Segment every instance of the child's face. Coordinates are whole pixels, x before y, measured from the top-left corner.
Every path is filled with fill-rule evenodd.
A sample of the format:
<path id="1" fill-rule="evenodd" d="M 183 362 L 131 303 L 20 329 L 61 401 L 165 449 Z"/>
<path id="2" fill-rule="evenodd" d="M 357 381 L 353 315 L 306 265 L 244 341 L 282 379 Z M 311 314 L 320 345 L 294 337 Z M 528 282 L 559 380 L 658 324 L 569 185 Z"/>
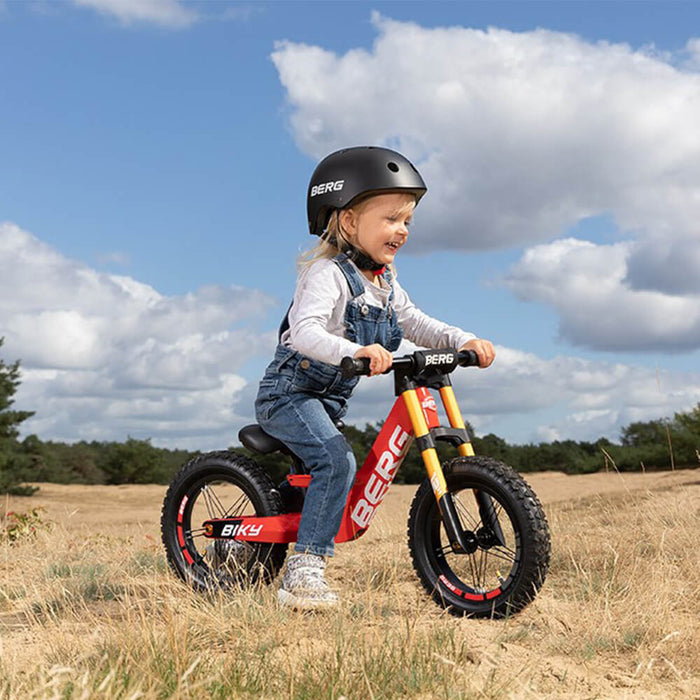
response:
<path id="1" fill-rule="evenodd" d="M 343 224 L 354 245 L 362 250 L 376 262 L 383 265 L 392 263 L 397 252 L 406 242 L 416 200 L 411 194 L 397 193 L 388 193 L 374 196 L 360 204 L 356 209 L 351 208 L 343 212 Z"/>

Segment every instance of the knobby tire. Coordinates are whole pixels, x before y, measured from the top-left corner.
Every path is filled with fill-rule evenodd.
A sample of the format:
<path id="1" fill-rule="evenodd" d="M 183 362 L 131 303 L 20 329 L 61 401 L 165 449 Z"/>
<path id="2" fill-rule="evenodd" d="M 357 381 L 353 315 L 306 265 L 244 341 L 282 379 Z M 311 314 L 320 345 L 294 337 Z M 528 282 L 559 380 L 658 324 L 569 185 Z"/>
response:
<path id="1" fill-rule="evenodd" d="M 210 518 L 237 517 L 244 515 L 273 516 L 283 512 L 279 495 L 265 469 L 253 461 L 233 452 L 221 451 L 204 454 L 189 461 L 174 477 L 165 497 L 161 513 L 161 533 L 169 565 L 178 576 L 200 591 L 248 586 L 260 582 L 269 583 L 280 571 L 286 557 L 287 545 L 205 539 L 201 523 Z"/>
<path id="2" fill-rule="evenodd" d="M 549 529 L 543 509 L 536 495 L 522 477 L 510 467 L 493 459 L 484 457 L 459 457 L 443 465 L 448 489 L 452 495 L 463 530 L 474 534 L 475 550 L 470 553 L 456 553 L 448 542 L 433 491 L 427 478 L 420 486 L 413 500 L 408 521 L 408 538 L 413 565 L 424 587 L 436 602 L 454 615 L 479 617 L 500 618 L 519 612 L 535 597 L 543 584 L 549 567 L 551 547 Z M 475 491 L 488 494 L 499 524 L 492 528 L 492 521 L 485 523 L 475 497 Z"/>

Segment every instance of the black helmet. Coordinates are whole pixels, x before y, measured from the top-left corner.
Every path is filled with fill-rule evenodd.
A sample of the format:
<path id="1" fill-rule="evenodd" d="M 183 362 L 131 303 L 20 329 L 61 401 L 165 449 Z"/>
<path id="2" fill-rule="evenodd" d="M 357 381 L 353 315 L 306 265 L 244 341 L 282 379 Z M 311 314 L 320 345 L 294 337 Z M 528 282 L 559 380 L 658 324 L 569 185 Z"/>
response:
<path id="1" fill-rule="evenodd" d="M 311 178 L 307 195 L 307 214 L 310 234 L 320 236 L 327 226 L 329 217 L 333 209 L 341 209 L 349 206 L 360 196 L 371 192 L 392 191 L 404 191 L 416 195 L 416 204 L 427 190 L 425 183 L 413 164 L 402 155 L 390 149 L 379 147 L 354 147 L 341 150 L 330 154 L 319 163 Z"/>

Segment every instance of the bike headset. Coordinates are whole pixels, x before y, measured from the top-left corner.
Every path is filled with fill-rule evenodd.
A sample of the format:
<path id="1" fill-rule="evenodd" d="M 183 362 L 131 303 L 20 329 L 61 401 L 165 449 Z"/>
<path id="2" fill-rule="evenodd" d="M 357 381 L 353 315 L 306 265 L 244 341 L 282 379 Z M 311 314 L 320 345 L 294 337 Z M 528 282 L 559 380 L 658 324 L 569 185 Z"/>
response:
<path id="1" fill-rule="evenodd" d="M 337 247 L 337 241 L 328 234 L 328 226 L 333 213 L 350 207 L 366 197 L 378 194 L 399 192 L 413 194 L 417 204 L 428 189 L 419 172 L 411 162 L 401 154 L 388 148 L 369 146 L 358 146 L 339 150 L 328 155 L 318 164 L 311 177 L 307 193 L 307 212 L 309 233 L 320 237 Z M 351 244 L 345 252 L 360 270 L 380 271 L 385 267 Z M 278 338 L 289 328 L 288 310 L 279 329 Z"/>

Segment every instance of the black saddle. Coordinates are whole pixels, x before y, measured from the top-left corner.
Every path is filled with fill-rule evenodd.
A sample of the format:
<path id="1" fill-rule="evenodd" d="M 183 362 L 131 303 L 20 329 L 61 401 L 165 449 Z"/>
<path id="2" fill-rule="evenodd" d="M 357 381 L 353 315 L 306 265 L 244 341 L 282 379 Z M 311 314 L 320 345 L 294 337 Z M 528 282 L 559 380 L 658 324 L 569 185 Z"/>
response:
<path id="1" fill-rule="evenodd" d="M 290 449 L 282 442 L 266 433 L 258 424 L 252 424 L 242 428 L 239 432 L 238 437 L 240 441 L 244 446 L 253 451 L 262 454 L 266 454 L 276 452 L 281 452 L 290 456 L 294 456 Z M 345 426 L 342 421 L 337 421 L 335 425 L 341 431 Z"/>
<path id="2" fill-rule="evenodd" d="M 242 428 L 238 434 L 238 438 L 243 445 L 252 451 L 263 454 L 271 453 L 279 451 L 290 455 L 291 453 L 284 443 L 266 433 L 258 424 L 252 424 Z"/>

